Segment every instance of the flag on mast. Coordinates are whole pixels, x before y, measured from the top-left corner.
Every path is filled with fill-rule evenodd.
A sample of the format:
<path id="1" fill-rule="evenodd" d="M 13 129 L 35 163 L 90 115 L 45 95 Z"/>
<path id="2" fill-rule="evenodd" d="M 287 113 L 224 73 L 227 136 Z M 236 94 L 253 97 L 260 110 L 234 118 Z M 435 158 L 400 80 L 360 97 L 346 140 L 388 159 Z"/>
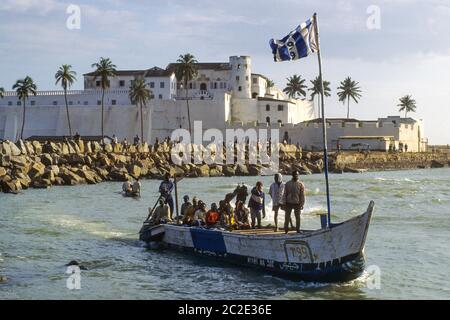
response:
<path id="1" fill-rule="evenodd" d="M 270 44 L 275 62 L 296 60 L 307 56 L 318 51 L 318 46 L 315 31 L 315 19 L 312 17 L 292 31 L 286 36 L 280 40 L 271 39 Z"/>

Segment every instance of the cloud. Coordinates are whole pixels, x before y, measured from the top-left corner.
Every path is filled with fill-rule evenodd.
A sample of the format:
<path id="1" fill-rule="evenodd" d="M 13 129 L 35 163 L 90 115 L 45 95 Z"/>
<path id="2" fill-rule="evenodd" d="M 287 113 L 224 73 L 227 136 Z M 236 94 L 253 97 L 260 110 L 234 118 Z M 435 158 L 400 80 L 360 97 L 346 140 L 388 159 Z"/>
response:
<path id="1" fill-rule="evenodd" d="M 15 13 L 30 13 L 39 15 L 44 16 L 57 9 L 61 8 L 61 4 L 54 0 L 2 0 L 0 3 L 0 11 L 3 11 Z"/>

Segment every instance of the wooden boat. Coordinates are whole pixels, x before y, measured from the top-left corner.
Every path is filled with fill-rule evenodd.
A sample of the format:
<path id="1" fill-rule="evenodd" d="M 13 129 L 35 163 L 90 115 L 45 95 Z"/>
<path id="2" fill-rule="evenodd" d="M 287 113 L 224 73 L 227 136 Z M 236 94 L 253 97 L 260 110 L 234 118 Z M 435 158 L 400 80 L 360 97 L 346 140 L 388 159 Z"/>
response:
<path id="1" fill-rule="evenodd" d="M 166 247 L 186 250 L 199 255 L 207 256 L 237 264 L 249 266 L 285 276 L 308 281 L 330 282 L 337 281 L 347 281 L 357 277 L 364 271 L 364 247 L 369 226 L 375 203 L 371 201 L 366 212 L 347 221 L 317 230 L 303 230 L 299 233 L 293 232 L 275 232 L 271 229 L 229 231 L 196 227 L 190 227 L 173 224 L 163 224 L 155 226 L 144 224 L 140 232 L 140 239 L 150 244 L 156 242 Z"/>

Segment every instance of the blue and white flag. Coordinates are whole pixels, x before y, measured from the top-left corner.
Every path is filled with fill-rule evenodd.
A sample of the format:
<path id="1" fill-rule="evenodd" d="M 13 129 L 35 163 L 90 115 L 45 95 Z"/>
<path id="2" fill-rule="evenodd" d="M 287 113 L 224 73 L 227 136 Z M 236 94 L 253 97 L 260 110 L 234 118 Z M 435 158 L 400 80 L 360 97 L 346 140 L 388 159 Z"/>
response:
<path id="1" fill-rule="evenodd" d="M 270 39 L 270 45 L 276 62 L 283 61 L 297 60 L 317 51 L 317 43 L 314 29 L 315 25 L 314 17 L 303 23 L 281 40 Z"/>

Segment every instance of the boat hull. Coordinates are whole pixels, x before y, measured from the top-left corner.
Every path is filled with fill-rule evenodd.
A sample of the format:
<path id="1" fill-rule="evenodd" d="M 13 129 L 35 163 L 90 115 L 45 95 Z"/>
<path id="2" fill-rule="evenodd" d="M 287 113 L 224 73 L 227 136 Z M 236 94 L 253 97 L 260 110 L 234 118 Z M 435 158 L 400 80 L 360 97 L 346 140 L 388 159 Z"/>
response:
<path id="1" fill-rule="evenodd" d="M 166 247 L 179 249 L 223 261 L 227 261 L 235 264 L 249 266 L 283 276 L 309 281 L 347 281 L 357 277 L 364 271 L 364 246 L 374 206 L 372 201 L 367 211 L 363 214 L 329 228 L 312 231 L 303 231 L 299 233 L 290 233 L 286 235 L 282 233 L 263 233 L 255 231 L 230 232 L 226 231 L 193 227 L 186 227 L 168 224 L 163 226 L 164 230 L 158 229 L 157 233 L 161 244 Z"/>

